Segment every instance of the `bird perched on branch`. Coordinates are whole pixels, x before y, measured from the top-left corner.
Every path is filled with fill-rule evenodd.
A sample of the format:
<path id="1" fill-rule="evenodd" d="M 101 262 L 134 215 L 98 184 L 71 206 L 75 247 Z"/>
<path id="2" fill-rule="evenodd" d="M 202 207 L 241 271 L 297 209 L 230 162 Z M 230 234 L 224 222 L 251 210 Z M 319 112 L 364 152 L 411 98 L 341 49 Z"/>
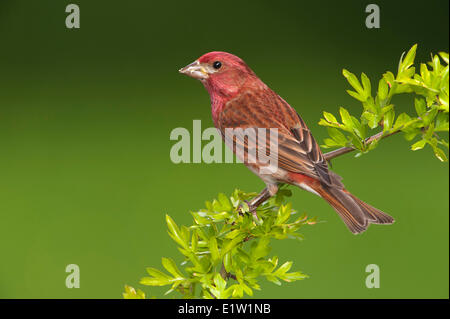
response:
<path id="1" fill-rule="evenodd" d="M 244 151 L 243 162 L 266 183 L 266 188 L 249 203 L 250 210 L 255 211 L 256 207 L 277 192 L 279 184 L 286 183 L 295 185 L 321 197 L 329 203 L 340 216 L 351 232 L 356 234 L 365 231 L 369 224 L 391 224 L 395 221 L 392 217 L 362 201 L 346 190 L 338 175 L 329 170 L 328 165 L 317 143 L 303 120 L 291 106 L 259 79 L 243 60 L 234 55 L 224 52 L 211 52 L 202 56 L 192 63 L 178 71 L 201 81 L 210 95 L 213 121 L 222 136 L 226 140 L 226 130 L 231 129 L 276 129 L 277 133 L 276 169 L 263 171 L 267 164 L 258 157 L 251 159 L 250 153 L 259 147 L 257 138 L 248 136 L 244 138 L 234 138 L 232 142 L 240 144 Z M 263 155 L 274 156 L 274 154 L 265 151 Z M 263 139 L 264 146 L 268 145 L 268 139 Z"/>

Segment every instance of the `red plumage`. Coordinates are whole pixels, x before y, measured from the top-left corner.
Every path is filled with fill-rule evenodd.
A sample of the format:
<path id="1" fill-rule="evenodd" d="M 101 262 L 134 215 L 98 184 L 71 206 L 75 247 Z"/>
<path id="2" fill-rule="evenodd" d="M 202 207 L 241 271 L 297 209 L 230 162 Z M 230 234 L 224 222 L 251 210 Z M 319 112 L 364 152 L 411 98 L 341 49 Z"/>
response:
<path id="1" fill-rule="evenodd" d="M 242 161 L 265 182 L 267 187 L 256 201 L 276 193 L 279 184 L 284 183 L 293 184 L 322 197 L 333 207 L 353 233 L 359 233 L 365 230 L 370 223 L 387 224 L 393 223 L 394 219 L 390 216 L 356 198 L 346 190 L 339 176 L 328 169 L 328 164 L 324 158 L 319 147 L 305 123 L 293 108 L 259 79 L 243 60 L 231 54 L 223 52 L 210 52 L 201 57 L 193 63 L 180 70 L 180 72 L 200 80 L 208 91 L 211 99 L 211 110 L 214 123 L 224 138 L 226 129 L 246 128 L 254 128 L 277 129 L 278 134 L 277 171 L 270 173 L 261 173 L 261 168 L 267 163 L 262 163 L 257 157 L 256 162 Z M 258 148 L 258 140 L 249 138 L 241 140 L 233 139 L 234 143 L 241 143 L 246 155 Z"/>

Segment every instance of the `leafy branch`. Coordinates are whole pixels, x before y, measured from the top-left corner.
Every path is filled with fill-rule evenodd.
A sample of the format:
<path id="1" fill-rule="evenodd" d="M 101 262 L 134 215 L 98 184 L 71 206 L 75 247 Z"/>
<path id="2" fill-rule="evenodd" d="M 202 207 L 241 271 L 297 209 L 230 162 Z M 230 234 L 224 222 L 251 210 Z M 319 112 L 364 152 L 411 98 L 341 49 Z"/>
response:
<path id="1" fill-rule="evenodd" d="M 249 213 L 246 201 L 254 197 L 256 193 L 245 193 L 236 189 L 230 197 L 220 193 L 217 199 L 205 203 L 206 208 L 191 213 L 194 222 L 190 227 L 183 226 L 179 227 L 171 217 L 166 214 L 166 221 L 169 235 L 176 244 L 183 257 L 182 271 L 171 258 L 161 258 L 164 272 L 154 268 L 147 268 L 148 276 L 141 279 L 140 284 L 151 286 L 170 286 L 166 294 L 176 291 L 186 298 L 242 298 L 245 294 L 252 296 L 254 290 L 260 290 L 258 282 L 261 277 L 280 286 L 282 281 L 289 282 L 303 279 L 308 276 L 298 271 L 290 272 L 293 263 L 289 260 L 281 265 L 277 256 L 270 256 L 270 239 L 303 238 L 298 231 L 302 226 L 315 223 L 315 219 L 300 215 L 288 204 L 283 204 L 285 198 L 291 196 L 291 191 L 283 187 L 276 195 L 257 208 L 258 219 Z M 124 298 L 145 298 L 145 293 L 126 285 Z"/>
<path id="2" fill-rule="evenodd" d="M 362 103 L 362 112 L 358 117 L 350 114 L 348 110 L 342 107 L 340 109 L 340 123 L 332 113 L 323 112 L 324 117 L 319 121 L 320 125 L 327 126 L 329 135 L 324 141 L 322 147 L 327 148 L 342 147 L 324 155 L 327 160 L 354 150 L 358 150 L 357 157 L 376 148 L 380 140 L 388 136 L 398 133 L 403 132 L 406 140 L 411 141 L 419 136 L 419 140 L 412 144 L 411 149 L 415 151 L 424 148 L 427 144 L 431 146 L 436 157 L 442 161 L 447 161 L 447 156 L 441 147 L 449 149 L 448 134 L 446 139 L 438 134 L 449 131 L 449 78 L 448 53 L 441 52 L 437 55 L 432 56 L 430 62 L 420 64 L 419 74 L 414 66 L 417 45 L 414 45 L 406 55 L 401 57 L 396 77 L 391 71 L 384 73 L 378 84 L 378 89 L 375 96 L 372 95 L 372 86 L 371 82 L 365 73 L 361 73 L 361 81 L 354 74 L 344 69 L 342 73 L 354 90 L 347 90 L 348 94 Z M 411 116 L 404 112 L 396 116 L 392 99 L 395 95 L 412 92 L 415 96 L 414 103 L 416 114 Z M 370 136 L 370 130 L 377 130 L 377 134 Z"/>

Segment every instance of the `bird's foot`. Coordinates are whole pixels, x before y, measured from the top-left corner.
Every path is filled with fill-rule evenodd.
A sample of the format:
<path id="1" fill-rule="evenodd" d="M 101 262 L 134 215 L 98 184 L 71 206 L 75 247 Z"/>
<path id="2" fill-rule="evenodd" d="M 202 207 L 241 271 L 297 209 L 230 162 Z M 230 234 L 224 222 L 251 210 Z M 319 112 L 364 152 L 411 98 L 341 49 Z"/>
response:
<path id="1" fill-rule="evenodd" d="M 251 213 L 256 220 L 257 221 L 259 221 L 256 210 L 257 210 L 257 206 L 254 205 L 250 202 L 245 200 L 244 202 L 247 204 L 248 208 L 248 212 Z M 240 215 L 242 216 L 246 210 L 245 211 L 242 204 L 241 204 L 238 209 Z"/>
<path id="2" fill-rule="evenodd" d="M 251 211 L 252 214 L 255 219 L 259 224 L 260 220 L 256 212 L 256 208 L 255 210 Z"/>

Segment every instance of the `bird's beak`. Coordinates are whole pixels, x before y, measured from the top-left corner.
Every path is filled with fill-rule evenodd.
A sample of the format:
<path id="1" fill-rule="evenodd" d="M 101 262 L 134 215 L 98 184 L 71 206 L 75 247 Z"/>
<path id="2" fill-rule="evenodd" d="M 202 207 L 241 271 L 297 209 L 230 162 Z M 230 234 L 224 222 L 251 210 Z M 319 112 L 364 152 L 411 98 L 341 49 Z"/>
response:
<path id="1" fill-rule="evenodd" d="M 208 79 L 209 75 L 205 67 L 201 65 L 201 63 L 197 60 L 192 63 L 184 67 L 179 70 L 180 73 L 185 74 L 191 77 L 202 81 Z"/>

